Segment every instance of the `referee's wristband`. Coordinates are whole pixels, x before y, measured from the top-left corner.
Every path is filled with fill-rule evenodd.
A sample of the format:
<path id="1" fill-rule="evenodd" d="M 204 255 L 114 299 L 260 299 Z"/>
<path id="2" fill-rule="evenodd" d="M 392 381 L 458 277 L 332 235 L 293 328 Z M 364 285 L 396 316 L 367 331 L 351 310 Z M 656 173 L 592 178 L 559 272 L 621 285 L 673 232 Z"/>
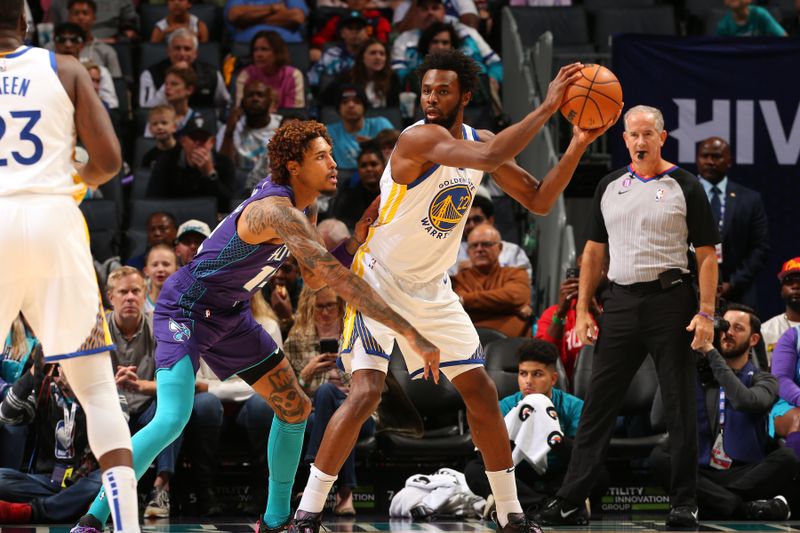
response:
<path id="1" fill-rule="evenodd" d="M 695 316 L 699 316 L 707 319 L 713 322 L 714 321 L 714 317 L 702 311 L 698 311 Z"/>

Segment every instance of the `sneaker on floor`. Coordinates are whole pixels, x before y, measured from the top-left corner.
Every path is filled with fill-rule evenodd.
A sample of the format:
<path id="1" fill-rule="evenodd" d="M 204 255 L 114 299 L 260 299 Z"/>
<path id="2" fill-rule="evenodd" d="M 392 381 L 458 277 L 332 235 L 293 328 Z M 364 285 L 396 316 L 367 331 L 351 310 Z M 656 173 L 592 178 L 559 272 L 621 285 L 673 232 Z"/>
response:
<path id="1" fill-rule="evenodd" d="M 30 504 L 26 503 L 14 503 L 0 500 L 0 523 L 9 524 L 26 524 L 31 522 L 32 508 Z"/>
<path id="2" fill-rule="evenodd" d="M 509 513 L 507 524 L 504 526 L 500 526 L 496 513 L 492 513 L 492 519 L 497 524 L 496 533 L 542 533 L 542 531 L 538 524 L 524 513 Z"/>
<path id="3" fill-rule="evenodd" d="M 321 525 L 321 519 L 322 513 L 312 513 L 300 510 L 297 511 L 293 519 L 291 520 L 287 529 L 288 533 L 319 533 Z"/>
<path id="4" fill-rule="evenodd" d="M 145 507 L 144 512 L 144 518 L 169 518 L 170 514 L 170 505 L 169 492 L 161 488 L 156 488 L 154 487 L 150 494 L 149 501 Z"/>
<path id="5" fill-rule="evenodd" d="M 78 524 L 71 529 L 69 533 L 103 533 L 103 526 L 97 518 L 90 514 L 86 514 L 79 519 Z"/>
<path id="6" fill-rule="evenodd" d="M 543 525 L 587 525 L 589 522 L 589 515 L 584 505 L 575 505 L 559 497 L 555 497 L 546 503 L 544 507 L 536 514 L 535 518 L 537 522 Z"/>
<path id="7" fill-rule="evenodd" d="M 289 524 L 288 519 L 285 523 L 273 528 L 269 527 L 264 520 L 263 513 L 259 518 L 258 522 L 256 526 L 256 533 L 278 533 L 287 529 Z"/>
<path id="8" fill-rule="evenodd" d="M 676 506 L 671 508 L 667 517 L 666 522 L 667 528 L 676 529 L 681 529 L 696 530 L 698 527 L 698 511 L 697 507 L 691 506 Z"/>
<path id="9" fill-rule="evenodd" d="M 766 500 L 760 500 L 745 502 L 744 506 L 747 519 L 754 520 L 779 521 L 790 519 L 791 514 L 789 506 L 785 498 L 779 495 L 774 498 Z"/>

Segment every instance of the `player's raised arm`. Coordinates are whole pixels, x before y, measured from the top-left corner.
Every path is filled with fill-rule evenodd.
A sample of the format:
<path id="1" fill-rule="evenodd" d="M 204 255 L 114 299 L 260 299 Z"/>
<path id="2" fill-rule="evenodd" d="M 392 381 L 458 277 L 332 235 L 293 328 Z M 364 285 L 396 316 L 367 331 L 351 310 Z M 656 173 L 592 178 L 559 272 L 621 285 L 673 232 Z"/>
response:
<path id="1" fill-rule="evenodd" d="M 240 236 L 247 242 L 256 243 L 268 241 L 277 237 L 283 241 L 300 264 L 323 280 L 352 306 L 368 316 L 383 323 L 403 335 L 425 362 L 424 374 L 426 379 L 431 373 L 438 384 L 439 376 L 439 350 L 422 336 L 403 318 L 390 308 L 370 286 L 347 269 L 316 240 L 308 219 L 285 198 L 272 197 L 252 202 L 244 210 L 241 216 L 238 229 Z"/>

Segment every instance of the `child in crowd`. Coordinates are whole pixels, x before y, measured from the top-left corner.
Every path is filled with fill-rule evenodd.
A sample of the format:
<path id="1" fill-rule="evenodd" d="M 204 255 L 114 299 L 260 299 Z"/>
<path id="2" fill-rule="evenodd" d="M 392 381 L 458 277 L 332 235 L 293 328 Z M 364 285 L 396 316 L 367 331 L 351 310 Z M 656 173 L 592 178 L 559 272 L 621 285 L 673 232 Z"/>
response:
<path id="1" fill-rule="evenodd" d="M 166 71 L 164 86 L 165 90 L 165 97 L 168 103 L 174 110 L 175 115 L 176 133 L 180 134 L 181 130 L 191 121 L 195 118 L 195 112 L 189 105 L 189 99 L 193 93 L 197 84 L 197 75 L 191 67 L 173 66 Z M 144 133 L 145 137 L 154 138 L 154 133 L 150 130 L 149 124 Z M 199 126 L 203 126 L 200 122 Z"/>
<path id="2" fill-rule="evenodd" d="M 149 111 L 148 118 L 148 128 L 156 142 L 156 146 L 149 150 L 144 156 L 142 162 L 142 166 L 149 169 L 155 162 L 161 154 L 178 148 L 175 136 L 177 128 L 175 109 L 169 105 L 161 105 L 153 108 Z"/>
<path id="3" fill-rule="evenodd" d="M 147 292 L 145 304 L 145 312 L 151 312 L 155 309 L 155 305 L 162 288 L 166 280 L 169 276 L 177 271 L 178 267 L 178 260 L 174 247 L 166 244 L 156 244 L 146 253 L 144 272 L 147 284 Z"/>
<path id="4" fill-rule="evenodd" d="M 179 28 L 185 28 L 197 36 L 199 42 L 204 43 L 208 41 L 209 37 L 209 32 L 205 23 L 196 16 L 189 12 L 191 5 L 191 0 L 167 0 L 168 15 L 157 22 L 152 32 L 150 39 L 151 43 L 161 43 L 167 38 L 169 34 Z"/>

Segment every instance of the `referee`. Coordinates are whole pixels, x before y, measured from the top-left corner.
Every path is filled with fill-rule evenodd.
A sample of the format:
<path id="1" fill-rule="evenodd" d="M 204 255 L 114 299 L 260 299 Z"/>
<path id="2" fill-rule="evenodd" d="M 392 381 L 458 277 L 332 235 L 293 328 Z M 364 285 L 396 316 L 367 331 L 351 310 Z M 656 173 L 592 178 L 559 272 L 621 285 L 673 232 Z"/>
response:
<path id="1" fill-rule="evenodd" d="M 624 394 L 620 393 L 629 384 L 648 353 L 654 356 L 667 416 L 671 465 L 670 511 L 665 525 L 675 528 L 697 528 L 696 486 L 697 440 L 695 392 L 696 382 L 695 359 L 691 350 L 711 341 L 717 274 L 715 244 L 721 240 L 702 186 L 694 175 L 661 158 L 661 149 L 667 136 L 661 111 L 650 106 L 634 106 L 625 115 L 624 140 L 632 160 L 631 164 L 604 177 L 596 189 L 580 275 L 576 329 L 583 344 L 596 344 L 591 380 L 568 471 L 560 490 L 536 517 L 544 525 L 588 524 L 588 515 L 584 503 L 594 483 L 608 445 Z M 599 280 L 606 245 L 610 256 L 608 278 L 612 282 L 606 295 L 599 333 L 588 309 Z M 688 271 L 688 244 L 694 245 L 699 276 L 700 306 Z"/>

